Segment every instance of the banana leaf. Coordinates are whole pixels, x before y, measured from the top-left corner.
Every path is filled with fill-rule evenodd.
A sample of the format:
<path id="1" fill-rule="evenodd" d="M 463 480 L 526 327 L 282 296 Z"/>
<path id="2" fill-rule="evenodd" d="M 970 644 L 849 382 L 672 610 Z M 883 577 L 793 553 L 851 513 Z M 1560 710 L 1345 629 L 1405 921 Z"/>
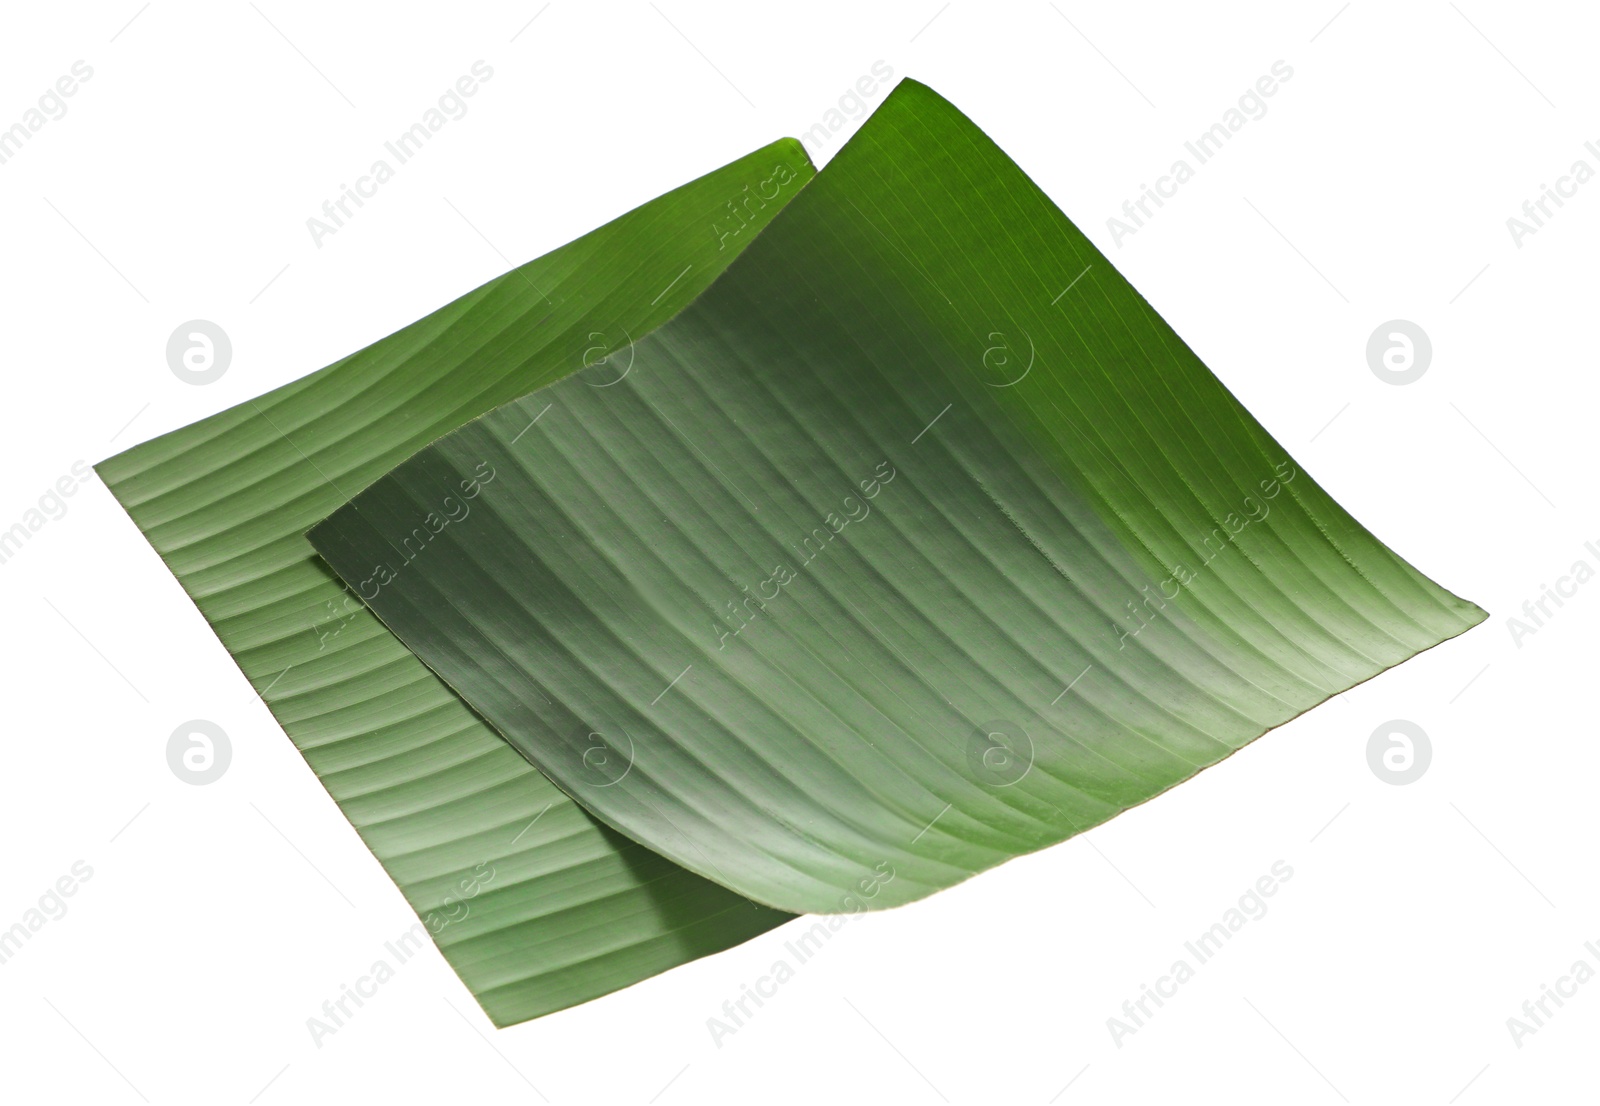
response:
<path id="1" fill-rule="evenodd" d="M 786 912 L 842 913 L 900 905 L 1093 827 L 1183 781 L 1318 703 L 1480 622 L 1486 614 L 1420 574 L 1334 502 L 1056 206 L 971 121 L 927 87 L 905 80 L 831 162 L 694 302 L 632 345 L 626 374 L 567 377 L 482 415 L 401 464 L 310 531 L 311 544 L 397 636 L 580 807 L 628 839 L 741 896 Z"/>
<path id="2" fill-rule="evenodd" d="M 174 574 L 365 843 L 400 888 L 440 950 L 495 1023 L 504 1026 L 587 1000 L 766 931 L 788 918 L 672 863 L 595 819 L 549 782 L 390 634 L 317 557 L 304 536 L 306 529 L 424 445 L 482 413 L 571 373 L 598 387 L 624 369 L 628 345 L 692 302 L 814 174 L 800 143 L 785 139 L 667 194 L 562 248 L 494 279 L 415 323 L 299 381 L 100 462 L 96 470 Z"/>

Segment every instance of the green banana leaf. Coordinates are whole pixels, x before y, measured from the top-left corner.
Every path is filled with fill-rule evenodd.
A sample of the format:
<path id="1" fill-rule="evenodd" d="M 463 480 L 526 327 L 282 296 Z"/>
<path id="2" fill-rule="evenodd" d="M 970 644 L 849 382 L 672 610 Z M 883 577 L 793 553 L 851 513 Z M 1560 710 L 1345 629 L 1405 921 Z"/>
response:
<path id="1" fill-rule="evenodd" d="M 660 198 L 560 249 L 495 279 L 406 328 L 301 380 L 106 460 L 96 470 L 184 587 L 362 838 L 419 913 L 433 939 L 494 1022 L 503 1026 L 586 1000 L 761 933 L 788 919 L 693 874 L 596 821 L 527 763 L 390 634 L 334 576 L 305 540 L 305 530 L 426 443 L 499 405 L 570 373 L 601 385 L 626 364 L 627 345 L 676 313 L 710 283 L 814 174 L 799 142 L 784 139 Z"/>
<path id="2" fill-rule="evenodd" d="M 848 912 L 903 904 L 1098 824 L 1178 783 L 1323 700 L 1477 624 L 1485 613 L 1422 576 L 1341 509 L 1238 402 L 1104 256 L 978 128 L 930 89 L 908 80 L 696 301 L 633 345 L 627 374 L 557 381 L 463 426 L 383 477 L 310 532 L 312 544 L 398 637 L 567 794 L 625 837 L 749 899 L 794 912 Z"/>

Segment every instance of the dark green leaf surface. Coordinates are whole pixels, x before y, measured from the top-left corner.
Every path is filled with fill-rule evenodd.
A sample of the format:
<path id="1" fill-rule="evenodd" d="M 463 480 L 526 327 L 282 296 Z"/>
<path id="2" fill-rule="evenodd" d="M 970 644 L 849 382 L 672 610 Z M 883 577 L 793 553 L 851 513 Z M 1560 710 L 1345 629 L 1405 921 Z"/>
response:
<path id="1" fill-rule="evenodd" d="M 509 1024 L 595 997 L 767 930 L 787 918 L 702 879 L 598 823 L 529 765 L 354 600 L 304 539 L 306 529 L 426 443 L 508 400 L 570 374 L 599 385 L 619 373 L 628 344 L 692 301 L 813 174 L 800 144 L 784 139 L 654 201 L 567 246 L 491 281 L 414 324 L 308 377 L 102 462 L 96 469 L 190 595 L 343 811 L 433 932 L 435 942 L 496 1023 Z"/>
<path id="2" fill-rule="evenodd" d="M 793 911 L 836 912 L 901 904 L 1091 827 L 1185 779 L 1317 703 L 1483 620 L 1484 612 L 1435 585 L 1374 538 L 1314 483 L 1063 214 L 969 121 L 929 89 L 908 80 L 701 298 L 634 346 L 630 373 L 608 388 L 573 377 L 495 410 L 409 460 L 312 531 L 312 543 L 406 643 L 570 795 L 632 839 L 752 899 Z"/>

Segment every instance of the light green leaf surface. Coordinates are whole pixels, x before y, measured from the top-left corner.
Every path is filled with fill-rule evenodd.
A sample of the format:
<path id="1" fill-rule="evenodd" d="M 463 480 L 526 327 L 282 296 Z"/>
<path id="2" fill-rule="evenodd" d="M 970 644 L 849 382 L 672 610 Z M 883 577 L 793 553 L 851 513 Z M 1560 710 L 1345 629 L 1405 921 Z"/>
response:
<path id="1" fill-rule="evenodd" d="M 1481 622 L 1483 612 L 1423 577 L 1333 502 L 1040 190 L 965 117 L 927 88 L 908 80 L 701 298 L 634 346 L 630 372 L 606 388 L 572 377 L 499 408 L 407 461 L 312 531 L 313 544 L 395 632 L 566 792 L 631 839 L 754 900 L 792 911 L 839 912 L 901 904 L 1089 828 L 1189 777 L 1319 702 Z"/>
<path id="2" fill-rule="evenodd" d="M 404 329 L 299 381 L 103 461 L 96 469 L 186 590 L 358 832 L 425 921 L 440 949 L 497 1025 L 509 1024 L 595 997 L 699 956 L 731 946 L 787 920 L 681 868 L 597 822 L 528 764 L 354 600 L 304 539 L 306 529 L 429 441 L 498 405 L 576 371 L 586 387 L 613 378 L 630 342 L 670 317 L 705 287 L 813 174 L 800 144 L 784 139 L 656 200 L 566 246 L 495 279 Z"/>

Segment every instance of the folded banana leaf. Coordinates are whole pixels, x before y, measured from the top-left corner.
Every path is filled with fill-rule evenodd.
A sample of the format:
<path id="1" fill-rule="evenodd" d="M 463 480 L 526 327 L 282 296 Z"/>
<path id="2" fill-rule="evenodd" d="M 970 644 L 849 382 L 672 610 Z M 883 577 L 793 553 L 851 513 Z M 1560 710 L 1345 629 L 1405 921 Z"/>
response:
<path id="1" fill-rule="evenodd" d="M 580 807 L 627 840 L 744 898 L 787 912 L 846 912 L 900 905 L 1094 826 L 1182 781 L 1320 702 L 1472 626 L 1486 617 L 1389 551 L 1317 485 L 1068 219 L 974 124 L 928 88 L 907 80 L 701 295 L 601 372 L 570 375 L 466 423 L 380 478 L 365 466 L 362 492 L 310 532 L 311 543 L 397 637 Z M 399 664 L 400 649 L 364 620 L 360 636 Z"/>

